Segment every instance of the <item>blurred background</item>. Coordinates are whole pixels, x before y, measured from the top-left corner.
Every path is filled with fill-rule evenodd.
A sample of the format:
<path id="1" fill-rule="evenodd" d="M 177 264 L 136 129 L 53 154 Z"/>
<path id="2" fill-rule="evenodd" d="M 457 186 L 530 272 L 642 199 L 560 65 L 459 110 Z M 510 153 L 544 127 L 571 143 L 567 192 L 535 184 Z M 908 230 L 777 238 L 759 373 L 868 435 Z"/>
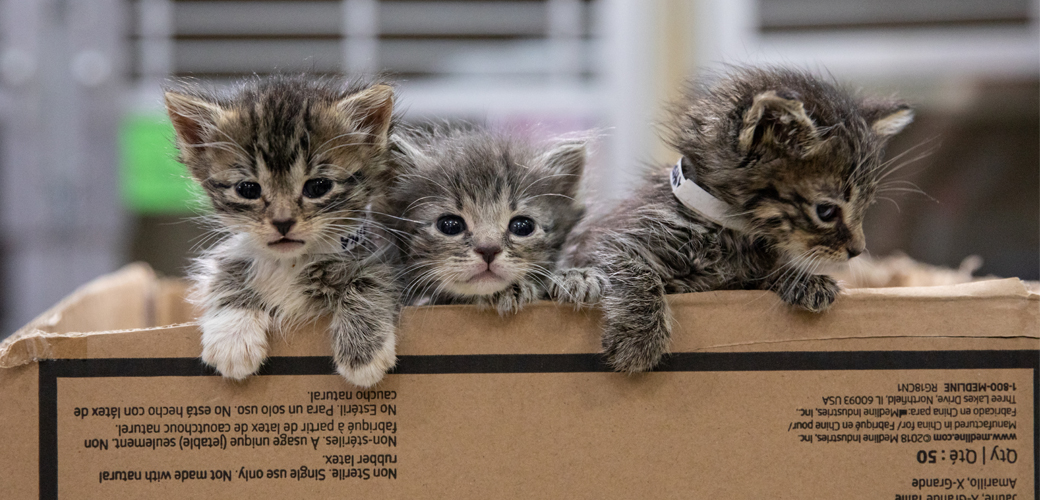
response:
<path id="1" fill-rule="evenodd" d="M 878 204 L 869 215 L 866 227 L 870 252 L 877 257 L 899 250 L 922 262 L 955 267 L 969 254 L 982 256 L 981 274 L 1040 279 L 1040 0 L 344 0 L 340 1 L 0 0 L 0 339 L 88 280 L 135 260 L 145 260 L 167 275 L 182 275 L 188 258 L 203 244 L 202 232 L 194 220 L 198 205 L 172 148 L 172 132 L 161 106 L 161 81 L 174 75 L 226 82 L 253 73 L 300 72 L 363 74 L 387 72 L 401 82 L 399 103 L 407 118 L 460 117 L 542 135 L 596 128 L 602 132 L 590 165 L 590 188 L 605 198 L 624 196 L 641 162 L 673 162 L 676 156 L 661 143 L 655 127 L 684 77 L 700 78 L 725 64 L 785 64 L 826 73 L 865 92 L 896 95 L 915 103 L 919 119 L 890 147 L 890 156 L 912 148 L 932 151 L 900 172 L 928 195 L 909 193 Z"/>

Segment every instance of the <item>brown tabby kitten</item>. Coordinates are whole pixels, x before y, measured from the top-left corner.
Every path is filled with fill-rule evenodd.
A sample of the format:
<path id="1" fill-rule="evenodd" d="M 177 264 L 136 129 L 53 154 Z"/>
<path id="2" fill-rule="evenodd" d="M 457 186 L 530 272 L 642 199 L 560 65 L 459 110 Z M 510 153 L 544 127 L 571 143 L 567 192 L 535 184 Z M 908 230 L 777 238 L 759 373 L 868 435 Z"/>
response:
<path id="1" fill-rule="evenodd" d="M 840 290 L 834 278 L 814 273 L 824 263 L 846 261 L 866 250 L 862 226 L 865 209 L 872 204 L 886 165 L 881 162 L 886 141 L 912 121 L 912 111 L 901 102 L 857 98 L 832 84 L 806 73 L 781 69 L 741 69 L 710 88 L 688 88 L 683 102 L 675 110 L 671 143 L 683 155 L 676 166 L 648 171 L 644 185 L 612 212 L 579 227 L 564 264 L 597 267 L 608 278 L 600 301 L 604 314 L 603 347 L 610 363 L 619 371 L 633 372 L 653 369 L 667 349 L 672 325 L 665 294 L 730 289 L 765 289 L 775 291 L 787 303 L 815 313 L 829 308 Z M 673 190 L 695 192 L 686 205 Z"/>
<path id="2" fill-rule="evenodd" d="M 546 289 L 554 280 L 555 261 L 566 236 L 584 211 L 577 197 L 586 154 L 584 141 L 561 141 L 543 147 L 487 131 L 444 126 L 412 131 L 394 136 L 400 173 L 391 195 L 393 214 L 397 216 L 405 262 L 404 276 L 408 284 L 404 300 L 407 304 L 471 303 L 494 308 L 501 314 L 516 312 L 528 303 L 545 296 Z"/>
<path id="3" fill-rule="evenodd" d="M 398 311 L 392 264 L 386 259 L 387 240 L 370 217 L 371 208 L 378 208 L 393 174 L 386 158 L 388 135 L 392 124 L 393 90 L 389 85 L 347 84 L 337 80 L 279 76 L 253 79 L 219 92 L 186 84 L 165 93 L 166 106 L 176 131 L 180 158 L 211 200 L 216 224 L 226 232 L 226 238 L 197 260 L 193 277 L 196 285 L 193 296 L 204 311 L 198 322 L 202 331 L 202 359 L 226 377 L 241 380 L 257 371 L 267 356 L 269 334 L 288 324 L 328 316 L 337 371 L 351 383 L 370 387 L 395 363 L 395 327 Z"/>

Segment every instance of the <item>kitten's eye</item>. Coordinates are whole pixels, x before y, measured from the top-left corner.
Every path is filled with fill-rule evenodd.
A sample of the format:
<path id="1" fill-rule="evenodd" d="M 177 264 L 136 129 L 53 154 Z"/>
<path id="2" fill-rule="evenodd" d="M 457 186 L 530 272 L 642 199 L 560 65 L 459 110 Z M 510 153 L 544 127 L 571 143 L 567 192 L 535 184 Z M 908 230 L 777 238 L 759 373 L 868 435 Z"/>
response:
<path id="1" fill-rule="evenodd" d="M 527 217 L 519 216 L 512 219 L 509 224 L 509 231 L 516 236 L 527 236 L 533 233 L 535 229 L 535 222 Z"/>
<path id="2" fill-rule="evenodd" d="M 436 223 L 437 229 L 443 233 L 450 236 L 456 235 L 462 232 L 467 228 L 465 222 L 461 217 L 454 215 L 446 215 L 439 218 Z"/>
<path id="3" fill-rule="evenodd" d="M 816 205 L 816 213 L 820 220 L 826 223 L 833 222 L 837 217 L 840 211 L 838 206 L 828 203 L 820 203 Z"/>
<path id="4" fill-rule="evenodd" d="M 243 181 L 235 184 L 235 189 L 238 195 L 246 199 L 258 199 L 261 195 L 261 187 L 258 183 L 249 181 Z"/>
<path id="5" fill-rule="evenodd" d="M 305 182 L 302 192 L 303 196 L 307 198 L 319 198 L 329 192 L 333 185 L 331 180 L 324 178 L 314 178 L 316 179 L 311 179 Z"/>

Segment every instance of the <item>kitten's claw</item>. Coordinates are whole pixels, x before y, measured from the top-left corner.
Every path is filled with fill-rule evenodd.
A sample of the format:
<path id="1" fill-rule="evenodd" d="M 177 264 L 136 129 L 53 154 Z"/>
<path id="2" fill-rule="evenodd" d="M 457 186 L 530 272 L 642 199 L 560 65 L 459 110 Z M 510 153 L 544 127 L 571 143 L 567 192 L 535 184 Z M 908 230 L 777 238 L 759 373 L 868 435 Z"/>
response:
<path id="1" fill-rule="evenodd" d="M 788 303 L 805 309 L 811 312 L 821 312 L 826 310 L 832 305 L 840 291 L 840 287 L 834 279 L 825 275 L 812 275 L 798 283 L 781 290 L 781 298 Z"/>
<path id="2" fill-rule="evenodd" d="M 266 335 L 269 319 L 265 312 L 241 309 L 220 309 L 212 313 L 208 313 L 199 320 L 202 331 L 202 361 L 213 367 L 224 377 L 236 380 L 242 380 L 258 371 L 266 357 L 268 348 Z"/>
<path id="3" fill-rule="evenodd" d="M 396 364 L 395 345 L 395 336 L 391 333 L 384 342 L 380 349 L 376 351 L 368 363 L 352 366 L 348 363 L 337 363 L 337 372 L 350 383 L 365 388 L 370 387 L 379 382 L 388 370 Z"/>
<path id="4" fill-rule="evenodd" d="M 531 282 L 523 281 L 525 282 L 515 283 L 508 288 L 491 296 L 491 300 L 499 315 L 515 314 L 520 311 L 525 305 L 538 300 L 541 292 L 537 285 Z"/>
<path id="5" fill-rule="evenodd" d="M 572 268 L 556 272 L 556 278 L 550 286 L 549 296 L 560 303 L 566 302 L 573 303 L 579 307 L 591 306 L 598 303 L 607 284 L 606 275 L 596 268 Z"/>

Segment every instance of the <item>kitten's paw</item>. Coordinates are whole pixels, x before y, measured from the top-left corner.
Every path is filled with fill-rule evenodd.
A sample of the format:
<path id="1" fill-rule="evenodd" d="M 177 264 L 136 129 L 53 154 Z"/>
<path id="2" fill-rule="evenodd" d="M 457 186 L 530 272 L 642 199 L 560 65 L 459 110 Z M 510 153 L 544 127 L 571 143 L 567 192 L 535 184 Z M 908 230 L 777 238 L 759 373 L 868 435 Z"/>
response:
<path id="1" fill-rule="evenodd" d="M 602 340 L 602 346 L 608 362 L 616 371 L 630 373 L 648 371 L 658 365 L 663 355 L 667 352 L 670 335 L 668 331 L 662 331 L 631 329 L 623 332 L 618 329 L 609 327 L 605 330 Z"/>
<path id="2" fill-rule="evenodd" d="M 500 316 L 518 313 L 525 305 L 540 299 L 541 291 L 537 285 L 531 282 L 523 281 L 525 282 L 515 283 L 508 288 L 493 295 L 492 298 L 495 307 Z"/>
<path id="3" fill-rule="evenodd" d="M 317 261 L 307 265 L 302 274 L 306 277 L 304 288 L 304 293 L 312 299 L 332 304 L 340 294 L 343 283 L 347 281 L 350 267 L 344 263 L 335 261 Z"/>
<path id="4" fill-rule="evenodd" d="M 370 387 L 379 382 L 388 370 L 396 364 L 395 343 L 395 335 L 391 332 L 380 347 L 372 354 L 368 362 L 361 362 L 355 359 L 344 362 L 337 362 L 337 372 L 350 383 L 365 388 Z"/>
<path id="5" fill-rule="evenodd" d="M 831 306 L 840 292 L 840 287 L 834 279 L 825 275 L 812 275 L 800 282 L 784 290 L 781 296 L 784 301 L 812 312 L 823 312 Z"/>
<path id="6" fill-rule="evenodd" d="M 558 271 L 550 287 L 549 294 L 551 298 L 558 302 L 566 302 L 573 303 L 579 307 L 590 306 L 598 303 L 607 284 L 606 274 L 595 268 L 573 268 Z"/>
<path id="7" fill-rule="evenodd" d="M 258 371 L 267 356 L 267 330 L 270 322 L 269 317 L 264 311 L 240 309 L 222 309 L 206 313 L 199 321 L 202 332 L 202 361 L 213 367 L 224 377 L 236 380 L 242 380 Z"/>

